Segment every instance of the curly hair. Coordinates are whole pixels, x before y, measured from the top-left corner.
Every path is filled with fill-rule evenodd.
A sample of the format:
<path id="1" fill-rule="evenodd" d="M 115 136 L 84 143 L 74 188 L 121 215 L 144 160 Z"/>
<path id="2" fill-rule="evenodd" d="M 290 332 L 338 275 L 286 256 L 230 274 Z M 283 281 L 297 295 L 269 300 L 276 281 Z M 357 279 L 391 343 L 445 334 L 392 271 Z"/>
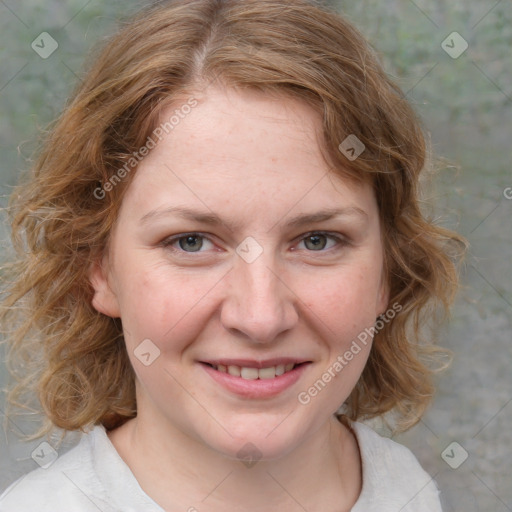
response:
<path id="1" fill-rule="evenodd" d="M 93 290 L 88 277 L 91 265 L 105 251 L 124 194 L 137 170 L 119 175 L 119 171 L 147 141 L 164 109 L 179 98 L 218 79 L 231 87 L 249 88 L 300 98 L 323 115 L 322 151 L 326 161 L 340 176 L 371 184 L 377 197 L 383 236 L 385 270 L 390 291 L 390 302 L 401 304 L 401 311 L 376 334 L 367 365 L 345 405 L 347 418 L 372 418 L 395 410 L 399 429 L 407 429 L 420 419 L 433 395 L 431 360 L 442 350 L 422 336 L 422 326 L 439 311 L 447 312 L 457 289 L 457 263 L 465 242 L 461 237 L 427 219 L 420 209 L 419 174 L 427 167 L 427 148 L 419 120 L 399 88 L 388 78 L 367 41 L 341 16 L 309 0 L 193 0 L 160 2 L 140 12 L 106 42 L 55 124 L 47 133 L 36 163 L 11 197 L 10 209 L 13 245 L 18 258 L 9 266 L 12 277 L 6 288 L 2 311 L 9 349 L 9 369 L 13 379 L 9 403 L 43 410 L 45 419 L 40 434 L 52 429 L 81 430 L 87 425 L 100 424 L 111 430 L 136 415 L 135 376 L 125 348 L 121 321 L 98 313 L 91 304 Z M 365 151 L 356 159 L 348 159 L 338 147 L 352 133 L 365 145 Z"/>

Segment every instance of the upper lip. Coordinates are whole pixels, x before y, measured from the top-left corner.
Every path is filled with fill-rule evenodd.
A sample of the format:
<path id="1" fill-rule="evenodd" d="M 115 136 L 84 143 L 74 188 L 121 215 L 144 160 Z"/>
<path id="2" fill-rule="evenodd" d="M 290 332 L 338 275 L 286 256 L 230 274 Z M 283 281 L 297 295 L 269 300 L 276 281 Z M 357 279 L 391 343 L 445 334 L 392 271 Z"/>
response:
<path id="1" fill-rule="evenodd" d="M 266 359 L 264 360 L 223 358 L 219 359 L 213 359 L 203 360 L 199 362 L 210 364 L 214 366 L 224 365 L 222 366 L 235 366 L 260 369 L 293 363 L 294 364 L 299 364 L 307 362 L 311 360 L 291 357 L 278 357 L 276 358 Z"/>

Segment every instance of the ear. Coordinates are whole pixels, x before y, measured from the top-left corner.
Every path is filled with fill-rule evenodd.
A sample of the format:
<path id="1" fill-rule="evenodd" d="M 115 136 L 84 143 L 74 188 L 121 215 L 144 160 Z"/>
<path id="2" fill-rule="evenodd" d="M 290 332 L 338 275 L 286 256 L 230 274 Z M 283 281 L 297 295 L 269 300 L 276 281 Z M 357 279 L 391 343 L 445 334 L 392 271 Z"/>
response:
<path id="1" fill-rule="evenodd" d="M 106 255 L 103 258 L 99 259 L 92 264 L 89 271 L 89 280 L 94 290 L 94 295 L 92 301 L 92 306 L 99 312 L 113 318 L 120 318 L 120 310 L 116 294 L 112 287 L 109 279 L 108 264 L 108 259 Z"/>

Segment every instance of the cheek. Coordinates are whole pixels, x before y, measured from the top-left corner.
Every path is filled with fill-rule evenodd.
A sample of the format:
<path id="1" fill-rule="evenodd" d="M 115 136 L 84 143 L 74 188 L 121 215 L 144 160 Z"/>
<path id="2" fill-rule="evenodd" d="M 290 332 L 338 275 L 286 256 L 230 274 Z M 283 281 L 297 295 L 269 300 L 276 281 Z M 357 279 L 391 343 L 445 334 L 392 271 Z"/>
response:
<path id="1" fill-rule="evenodd" d="M 360 330 L 373 325 L 378 315 L 376 308 L 377 300 L 379 296 L 380 273 L 372 266 L 356 268 L 342 268 L 313 280 L 307 278 L 303 280 L 302 287 L 309 292 L 304 293 L 306 306 L 321 320 L 330 331 L 332 335 L 338 335 L 340 340 L 344 340 L 348 336 L 357 335 Z"/>
<path id="2" fill-rule="evenodd" d="M 175 271 L 164 265 L 148 265 L 137 267 L 127 261 L 123 266 L 125 275 L 130 279 L 125 279 L 120 294 L 120 304 L 123 321 L 123 325 L 132 337 L 153 339 L 157 342 L 163 339 L 165 335 L 174 329 L 182 329 L 184 325 L 189 324 L 188 317 L 193 316 L 194 309 L 197 307 L 209 286 L 210 278 L 200 284 L 197 280 Z M 136 338 L 131 340 L 136 343 Z"/>
<path id="3" fill-rule="evenodd" d="M 334 412 L 349 395 L 359 379 L 365 367 L 372 345 L 372 331 L 377 315 L 375 305 L 379 290 L 378 281 L 380 274 L 370 266 L 342 270 L 334 276 L 319 281 L 309 296 L 308 308 L 313 312 L 312 318 L 316 318 L 317 331 L 322 330 L 325 353 L 325 359 L 312 383 L 312 387 L 304 391 L 311 397 L 323 390 L 323 385 L 328 390 L 318 402 L 317 406 Z"/>

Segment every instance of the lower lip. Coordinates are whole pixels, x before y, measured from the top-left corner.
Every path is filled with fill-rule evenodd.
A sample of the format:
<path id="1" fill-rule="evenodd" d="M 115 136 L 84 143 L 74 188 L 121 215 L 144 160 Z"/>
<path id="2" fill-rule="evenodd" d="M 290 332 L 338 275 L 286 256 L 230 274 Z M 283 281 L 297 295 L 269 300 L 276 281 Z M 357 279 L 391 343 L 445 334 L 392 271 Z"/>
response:
<path id="1" fill-rule="evenodd" d="M 306 363 L 299 365 L 292 370 L 271 379 L 260 379 L 250 380 L 239 377 L 233 376 L 227 373 L 221 372 L 206 364 L 202 363 L 200 364 L 208 374 L 217 382 L 229 391 L 245 398 L 251 398 L 258 399 L 274 397 L 294 385 L 310 363 Z"/>

